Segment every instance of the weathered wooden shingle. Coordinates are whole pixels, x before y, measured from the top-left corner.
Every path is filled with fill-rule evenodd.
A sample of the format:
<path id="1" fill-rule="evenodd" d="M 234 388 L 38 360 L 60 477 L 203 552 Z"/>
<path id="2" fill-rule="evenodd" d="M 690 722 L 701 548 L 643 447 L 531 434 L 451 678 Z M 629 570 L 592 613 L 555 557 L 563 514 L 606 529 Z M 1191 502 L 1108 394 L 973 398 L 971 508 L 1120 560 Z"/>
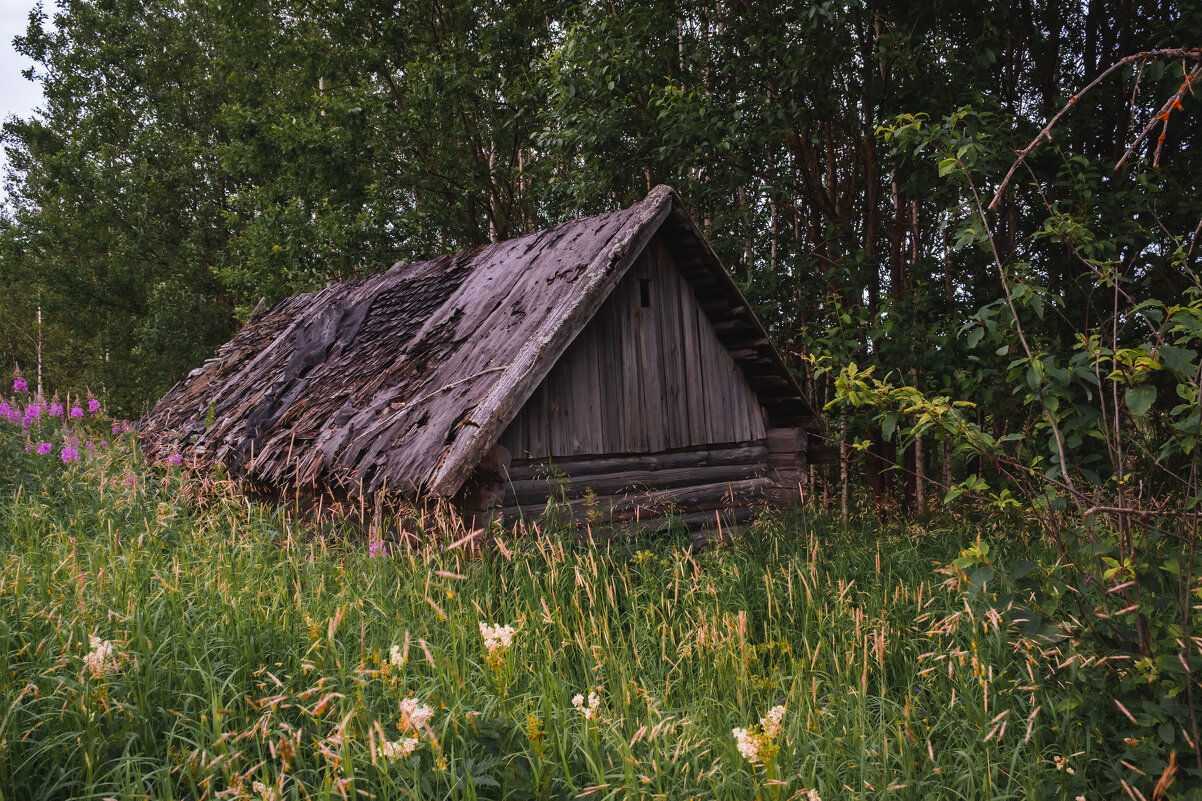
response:
<path id="1" fill-rule="evenodd" d="M 566 349 L 601 306 L 650 239 L 662 227 L 672 240 L 690 240 L 691 271 L 728 298 L 721 312 L 732 335 L 767 340 L 727 275 L 699 235 L 670 188 L 657 186 L 642 202 L 628 209 L 566 223 L 528 236 L 415 264 L 397 264 L 386 271 L 285 300 L 255 317 L 212 359 L 171 389 L 140 424 L 144 450 L 153 462 L 180 451 L 195 463 L 222 463 L 272 485 L 335 486 L 354 493 L 385 488 L 405 494 L 454 495 Z M 751 363 L 785 416 L 810 414 L 795 384 L 770 346 Z"/>

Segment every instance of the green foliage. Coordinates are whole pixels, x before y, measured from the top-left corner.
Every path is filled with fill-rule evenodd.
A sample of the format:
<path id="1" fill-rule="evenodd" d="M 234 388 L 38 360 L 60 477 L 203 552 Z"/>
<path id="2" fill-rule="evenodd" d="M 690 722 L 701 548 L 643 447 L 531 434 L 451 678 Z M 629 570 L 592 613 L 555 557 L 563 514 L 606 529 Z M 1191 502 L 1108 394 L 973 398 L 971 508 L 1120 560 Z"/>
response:
<path id="1" fill-rule="evenodd" d="M 784 798 L 810 790 L 835 799 L 853 782 L 859 795 L 876 798 L 958 798 L 988 794 L 1114 794 L 1110 770 L 1127 747 L 1112 737 L 1113 722 L 1081 687 L 1088 647 L 1064 637 L 1028 652 L 1032 636 L 1020 615 L 992 597 L 996 584 L 975 562 L 1011 566 L 1018 581 L 1020 557 L 1054 565 L 1054 554 L 1034 542 L 1024 557 L 1006 546 L 1022 528 L 996 519 L 947 529 L 841 527 L 824 518 L 766 516 L 731 543 L 699 553 L 673 538 L 599 550 L 551 530 L 503 537 L 497 547 L 474 557 L 441 545 L 455 535 L 430 515 L 396 519 L 380 550 L 366 548 L 359 534 L 251 503 L 211 478 L 148 472 L 124 439 L 114 452 L 53 474 L 26 470 L 0 503 L 0 699 L 1 783 L 12 799 L 100 795 L 205 798 L 230 790 L 263 798 L 273 786 L 285 798 L 365 791 L 379 798 L 572 798 L 600 785 L 620 796 Z M 782 729 L 755 765 L 738 752 L 732 728 L 752 728 L 776 705 L 786 706 Z M 975 528 L 998 538 L 1001 546 L 967 545 L 974 592 L 965 608 L 962 582 L 931 572 L 965 548 Z M 515 627 L 511 642 L 489 652 L 478 624 Z M 418 738 L 411 755 L 389 758 L 383 745 Z M 0 453 L 22 438 L 12 427 L 0 430 Z M 399 527 L 425 544 L 412 550 L 396 541 Z M 424 704 L 433 716 L 414 727 Z M 10 458 L 35 460 L 18 448 Z M 1005 620 L 987 614 L 998 603 Z"/>
<path id="2" fill-rule="evenodd" d="M 1047 620 L 1059 633 L 1043 632 L 1043 645 L 1066 639 L 1079 643 L 1103 669 L 1089 671 L 1080 678 L 1082 707 L 1106 687 L 1114 688 L 1119 719 L 1107 708 L 1094 720 L 1114 743 L 1127 746 L 1126 762 L 1169 782 L 1181 768 L 1177 753 L 1185 753 L 1193 787 L 1202 769 L 1198 738 L 1193 617 L 1202 563 L 1197 553 L 1199 377 L 1199 300 L 1202 290 L 1190 261 L 1192 249 L 1175 248 L 1176 266 L 1190 282 L 1179 295 L 1166 298 L 1149 278 L 1158 268 L 1159 256 L 1182 239 L 1166 223 L 1174 219 L 1153 179 L 1140 169 L 1128 180 L 1112 182 L 1091 169 L 1092 161 L 1076 155 L 1063 159 L 1063 190 L 1055 202 L 1044 201 L 1049 214 L 1042 229 L 1018 249 L 1001 241 L 978 189 L 980 156 L 991 149 L 970 131 L 971 110 L 963 109 L 935 125 L 911 115 L 882 131 L 887 140 L 905 152 L 937 160 L 937 171 L 961 196 L 968 222 L 960 231 L 958 245 L 976 244 L 994 260 L 1001 297 L 985 305 L 960 328 L 973 361 L 990 365 L 989 384 L 1020 400 L 1026 416 L 993 412 L 992 431 L 965 417 L 948 397 L 929 398 L 922 392 L 847 365 L 836 380 L 834 404 L 871 410 L 882 437 L 916 439 L 934 428 L 991 467 L 988 475 L 973 474 L 948 489 L 947 503 L 970 492 L 998 511 L 1026 509 L 1056 542 L 1056 564 L 1025 563 L 1012 577 L 990 561 L 984 545 L 966 552 L 952 565 L 970 586 L 970 598 L 996 575 L 1014 591 L 994 599 L 993 615 L 1011 610 L 1015 597 L 1030 607 L 1018 610 L 1029 626 Z M 1047 288 L 1046 252 L 1053 240 L 1066 248 L 1110 296 L 1110 306 L 1079 308 Z M 1165 214 L 1156 231 L 1131 225 L 1122 212 L 1137 192 L 1153 218 Z M 1125 767 L 1111 769 L 1112 782 L 1126 781 Z"/>
<path id="3" fill-rule="evenodd" d="M 1122 761 L 1097 766 L 1111 787 L 1133 782 L 1130 764 L 1155 777 L 1175 777 L 1183 765 L 1189 776 L 1182 782 L 1196 792 L 1200 775 L 1187 756 L 1193 736 L 1192 694 L 1196 685 L 1191 674 L 1202 668 L 1202 660 L 1190 649 L 1179 651 L 1178 642 L 1191 636 L 1170 596 L 1184 586 L 1193 600 L 1202 598 L 1202 584 L 1188 577 L 1182 585 L 1182 568 L 1172 538 L 1161 525 L 1149 526 L 1137 545 L 1138 557 L 1125 556 L 1119 536 L 1092 522 L 1074 533 L 1082 539 L 1077 562 L 1024 559 L 1004 562 L 992 557 L 985 542 L 965 550 L 951 565 L 964 585 L 966 602 L 981 616 L 1004 620 L 1020 631 L 1017 647 L 1026 653 L 1071 650 L 1074 656 L 1054 666 L 1071 689 L 1062 703 L 1085 712 L 1086 722 Z M 1143 627 L 1150 645 L 1147 651 L 1137 649 Z M 1084 626 L 1069 623 L 1083 618 L 1090 623 Z"/>

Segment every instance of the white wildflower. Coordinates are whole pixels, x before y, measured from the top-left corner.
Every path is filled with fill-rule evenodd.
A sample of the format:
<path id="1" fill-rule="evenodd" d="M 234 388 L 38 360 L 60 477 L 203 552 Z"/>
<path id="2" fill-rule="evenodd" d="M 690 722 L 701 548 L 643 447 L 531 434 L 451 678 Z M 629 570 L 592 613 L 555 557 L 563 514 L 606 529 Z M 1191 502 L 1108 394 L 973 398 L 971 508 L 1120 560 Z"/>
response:
<path id="1" fill-rule="evenodd" d="M 737 748 L 742 756 L 753 764 L 770 764 L 779 751 L 778 739 L 783 731 L 783 719 L 787 709 L 784 705 L 778 705 L 770 710 L 760 721 L 759 725 L 745 728 L 736 728 L 732 730 Z"/>
<path id="2" fill-rule="evenodd" d="M 113 653 L 112 643 L 94 636 L 89 637 L 91 651 L 84 656 L 84 664 L 94 678 L 99 678 L 109 671 L 115 671 L 118 667 L 117 660 Z"/>
<path id="3" fill-rule="evenodd" d="M 414 753 L 420 743 L 419 738 L 415 736 L 403 738 L 401 741 L 383 741 L 381 745 L 381 752 L 383 756 L 389 759 L 397 759 L 409 757 Z"/>
<path id="4" fill-rule="evenodd" d="M 591 690 L 588 696 L 586 705 L 584 696 L 578 693 L 572 700 L 573 706 L 581 712 L 586 720 L 592 720 L 596 718 L 600 703 L 600 696 L 595 692 Z"/>
<path id="5" fill-rule="evenodd" d="M 782 731 L 782 723 L 786 710 L 785 705 L 778 705 L 770 710 L 767 714 L 760 722 L 764 735 L 771 739 L 776 739 Z"/>
<path id="6" fill-rule="evenodd" d="M 416 698 L 406 698 L 400 702 L 401 721 L 399 726 L 403 732 L 418 731 L 424 728 L 433 717 L 434 711 L 432 707 L 420 703 Z"/>
<path id="7" fill-rule="evenodd" d="M 490 655 L 494 655 L 498 652 L 507 649 L 511 646 L 516 630 L 510 626 L 490 626 L 480 621 L 478 625 L 486 649 Z"/>
<path id="8" fill-rule="evenodd" d="M 806 791 L 804 796 L 805 801 L 822 801 L 821 797 L 816 789 L 810 789 Z"/>
<path id="9" fill-rule="evenodd" d="M 278 801 L 279 796 L 275 788 L 260 781 L 255 781 L 252 785 L 252 791 L 260 797 L 264 801 Z"/>
<path id="10" fill-rule="evenodd" d="M 759 745 L 758 738 L 745 728 L 733 728 L 732 733 L 736 742 L 737 747 L 741 755 L 750 762 L 754 763 L 758 761 L 759 755 Z"/>
<path id="11" fill-rule="evenodd" d="M 390 650 L 389 662 L 394 667 L 402 667 L 404 664 L 404 658 L 400 649 L 399 646 L 393 645 Z"/>

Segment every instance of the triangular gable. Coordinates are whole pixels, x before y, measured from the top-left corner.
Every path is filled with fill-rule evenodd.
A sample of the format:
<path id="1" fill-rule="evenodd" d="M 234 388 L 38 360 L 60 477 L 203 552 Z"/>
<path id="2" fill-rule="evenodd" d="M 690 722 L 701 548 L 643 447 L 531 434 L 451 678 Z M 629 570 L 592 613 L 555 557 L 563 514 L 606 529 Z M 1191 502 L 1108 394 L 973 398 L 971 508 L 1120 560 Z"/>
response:
<path id="1" fill-rule="evenodd" d="M 581 274 L 579 288 L 547 318 L 538 332 L 520 352 L 483 402 L 473 410 L 449 450 L 428 488 L 433 495 L 447 497 L 455 494 L 486 452 L 492 447 L 563 353 L 596 312 L 671 211 L 676 196 L 670 188 L 662 185 L 652 190 L 613 240 L 610 247 L 602 249 Z"/>

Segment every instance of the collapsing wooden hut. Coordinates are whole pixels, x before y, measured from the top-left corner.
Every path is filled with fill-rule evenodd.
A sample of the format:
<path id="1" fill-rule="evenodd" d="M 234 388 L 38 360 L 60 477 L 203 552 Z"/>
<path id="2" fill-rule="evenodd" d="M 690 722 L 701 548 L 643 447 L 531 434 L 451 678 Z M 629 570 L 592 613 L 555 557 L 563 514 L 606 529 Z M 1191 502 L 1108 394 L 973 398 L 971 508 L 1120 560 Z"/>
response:
<path id="1" fill-rule="evenodd" d="M 499 508 L 506 518 L 541 514 L 551 496 L 578 518 L 598 522 L 657 519 L 673 513 L 694 524 L 713 521 L 720 510 L 739 520 L 766 502 L 785 502 L 797 493 L 818 419 L 759 322 L 671 189 L 660 186 L 631 208 L 565 223 L 521 238 L 414 264 L 400 263 L 383 272 L 284 300 L 256 316 L 211 359 L 170 390 L 139 425 L 145 453 L 152 462 L 180 454 L 190 464 L 222 463 L 236 472 L 280 488 L 448 498 L 477 515 Z"/>

